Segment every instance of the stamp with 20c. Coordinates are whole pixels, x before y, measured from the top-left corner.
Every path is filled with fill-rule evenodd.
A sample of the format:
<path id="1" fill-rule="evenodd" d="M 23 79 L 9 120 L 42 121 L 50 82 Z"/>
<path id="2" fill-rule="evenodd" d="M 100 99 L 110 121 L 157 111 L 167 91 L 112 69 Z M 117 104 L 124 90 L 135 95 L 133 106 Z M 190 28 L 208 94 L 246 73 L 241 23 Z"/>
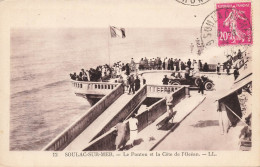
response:
<path id="1" fill-rule="evenodd" d="M 201 29 L 201 40 L 205 48 L 209 48 L 213 46 L 222 46 L 231 45 L 236 46 L 234 45 L 247 46 L 253 43 L 252 35 L 251 8 L 251 2 L 241 2 L 239 3 L 227 3 L 217 4 L 217 9 L 209 14 L 205 19 L 202 24 Z"/>
<path id="2" fill-rule="evenodd" d="M 218 36 L 218 46 L 229 45 L 248 45 L 252 44 L 252 37 L 251 16 L 251 3 L 249 2 L 243 2 L 241 3 L 231 3 L 217 4 L 217 14 Z M 221 9 L 223 10 L 218 10 Z"/>

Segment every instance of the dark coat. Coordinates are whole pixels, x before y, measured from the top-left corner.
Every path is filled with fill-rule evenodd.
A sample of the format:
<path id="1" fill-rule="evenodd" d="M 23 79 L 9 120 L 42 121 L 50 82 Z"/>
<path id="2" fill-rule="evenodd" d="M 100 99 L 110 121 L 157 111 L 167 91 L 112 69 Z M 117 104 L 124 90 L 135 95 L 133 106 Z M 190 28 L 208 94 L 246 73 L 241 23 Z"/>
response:
<path id="1" fill-rule="evenodd" d="M 169 79 L 167 78 L 163 78 L 162 82 L 163 82 L 164 85 L 168 85 Z"/>

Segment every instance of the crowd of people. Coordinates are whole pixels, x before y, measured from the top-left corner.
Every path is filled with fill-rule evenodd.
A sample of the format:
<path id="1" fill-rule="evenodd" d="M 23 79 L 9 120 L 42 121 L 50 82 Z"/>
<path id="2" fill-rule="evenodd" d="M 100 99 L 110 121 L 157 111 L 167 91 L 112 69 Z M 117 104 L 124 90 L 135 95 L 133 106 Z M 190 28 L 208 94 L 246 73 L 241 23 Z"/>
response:
<path id="1" fill-rule="evenodd" d="M 141 58 L 140 62 L 139 63 L 139 70 L 172 70 L 176 71 L 185 70 L 186 67 L 189 67 L 189 69 L 199 69 L 199 71 L 209 72 L 209 66 L 206 61 L 203 65 L 202 60 L 198 60 L 198 63 L 196 60 L 192 60 L 192 62 L 189 58 L 187 62 L 183 61 L 180 59 L 167 58 L 167 57 L 162 60 L 160 57 L 149 59 L 145 58 Z"/>
<path id="2" fill-rule="evenodd" d="M 109 81 L 107 80 L 115 79 L 115 82 L 124 84 L 125 90 L 129 92 L 129 94 L 133 93 L 133 94 L 140 89 L 141 83 L 145 85 L 146 81 L 145 79 L 142 75 L 138 75 L 136 72 L 136 63 L 135 63 L 133 58 L 132 58 L 130 63 L 125 64 L 120 61 L 110 66 L 106 64 L 102 66 L 98 66 L 94 69 L 95 68 L 90 68 L 89 70 L 81 69 L 81 70 L 78 74 L 75 72 L 69 76 L 72 80 L 81 81 L 104 82 Z M 136 74 L 134 76 L 133 72 L 134 73 Z"/>
<path id="3" fill-rule="evenodd" d="M 72 74 L 70 74 L 70 78 L 73 80 L 80 81 L 92 81 L 97 82 L 101 81 L 103 82 L 107 81 L 112 78 L 118 78 L 123 75 L 123 73 L 127 75 L 130 75 L 131 69 L 130 70 L 130 66 L 127 62 L 126 64 L 122 63 L 120 61 L 118 62 L 113 64 L 113 66 L 108 66 L 110 65 L 106 64 L 102 66 L 101 65 L 96 67 L 97 68 L 91 68 L 88 70 L 81 69 L 81 70 L 78 74 L 75 72 Z"/>
<path id="4" fill-rule="evenodd" d="M 115 63 L 111 66 L 107 64 L 98 66 L 95 68 L 91 68 L 88 70 L 81 69 L 81 71 L 77 74 L 75 71 L 73 74 L 69 74 L 72 80 L 81 81 L 91 81 L 98 82 L 100 81 L 105 82 L 113 78 L 120 78 L 120 76 L 126 75 L 129 79 L 130 74 L 138 70 L 142 71 L 143 70 L 171 70 L 177 72 L 181 71 L 185 71 L 185 75 L 187 75 L 187 71 L 199 71 L 203 72 L 216 71 L 219 75 L 220 73 L 221 66 L 223 66 L 223 71 L 226 70 L 227 74 L 230 74 L 230 71 L 235 62 L 242 59 L 247 56 L 243 54 L 239 48 L 237 54 L 235 51 L 233 56 L 231 55 L 226 55 L 230 59 L 222 64 L 218 63 L 218 64 L 213 66 L 209 66 L 207 62 L 202 62 L 201 60 L 189 59 L 185 61 L 175 58 L 167 58 L 169 57 L 162 58 L 158 57 L 154 58 L 148 58 L 144 57 L 137 64 L 132 57 L 130 63 L 123 63 L 120 61 Z M 235 71 L 236 72 L 235 77 L 236 79 L 239 74 Z M 239 69 L 234 67 L 237 71 Z M 138 76 L 136 73 L 135 78 Z"/>
<path id="5" fill-rule="evenodd" d="M 81 71 L 77 74 L 75 71 L 72 75 L 71 73 L 70 76 L 72 80 L 81 81 L 92 81 L 96 82 L 101 81 L 106 81 L 112 78 L 120 78 L 120 76 L 124 75 L 129 76 L 131 72 L 133 72 L 137 71 L 137 67 L 140 70 L 172 70 L 177 71 L 184 70 L 188 67 L 190 69 L 197 69 L 200 71 L 205 71 L 205 72 L 209 71 L 209 67 L 207 63 L 202 64 L 201 60 L 197 61 L 195 60 L 191 61 L 190 58 L 187 62 L 181 61 L 181 59 L 166 58 L 162 61 L 159 57 L 148 60 L 146 57 L 141 59 L 142 60 L 138 63 L 140 64 L 136 63 L 132 57 L 130 63 L 123 63 L 120 61 L 110 66 L 107 64 L 98 66 L 95 68 L 90 68 L 89 70 L 81 69 Z"/>
<path id="6" fill-rule="evenodd" d="M 145 79 L 140 75 L 138 75 L 137 71 L 148 70 L 172 70 L 173 72 L 170 77 L 177 78 L 187 78 L 192 75 L 194 76 L 200 72 L 216 71 L 219 75 L 220 73 L 221 66 L 223 66 L 223 70 L 226 70 L 227 74 L 230 74 L 230 70 L 234 61 L 244 58 L 242 53 L 239 49 L 236 56 L 230 56 L 229 55 L 230 59 L 222 64 L 218 63 L 215 67 L 215 69 L 212 69 L 212 66 L 210 67 L 207 62 L 202 62 L 201 60 L 189 59 L 185 61 L 175 58 L 165 58 L 161 59 L 160 57 L 152 58 L 149 59 L 145 57 L 141 59 L 139 63 L 136 63 L 132 57 L 130 63 L 123 63 L 120 61 L 115 63 L 111 66 L 107 64 L 98 66 L 95 68 L 91 68 L 88 70 L 82 69 L 78 74 L 75 72 L 69 75 L 72 80 L 81 81 L 105 82 L 115 78 L 115 82 L 123 83 L 125 85 L 126 89 L 129 93 L 133 92 L 133 95 L 140 87 L 140 83 L 145 84 Z M 238 78 L 239 74 L 238 68 L 235 68 L 234 72 L 234 76 L 235 80 Z M 164 79 L 163 84 L 169 83 L 169 79 Z M 184 71 L 184 76 L 179 72 Z"/>
<path id="7" fill-rule="evenodd" d="M 111 74 L 112 69 L 106 64 L 102 66 L 98 66 L 94 69 L 95 68 L 90 68 L 89 70 L 81 69 L 81 70 L 78 75 L 75 71 L 72 75 L 71 73 L 70 76 L 72 80 L 81 81 L 92 81 L 96 82 L 101 81 L 107 78 L 105 77 Z"/>

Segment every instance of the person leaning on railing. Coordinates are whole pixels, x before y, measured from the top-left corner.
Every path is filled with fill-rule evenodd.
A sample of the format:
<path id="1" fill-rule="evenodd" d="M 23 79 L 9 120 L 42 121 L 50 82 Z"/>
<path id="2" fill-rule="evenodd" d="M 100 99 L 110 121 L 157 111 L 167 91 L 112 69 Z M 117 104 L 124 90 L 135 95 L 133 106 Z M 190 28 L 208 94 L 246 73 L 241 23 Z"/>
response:
<path id="1" fill-rule="evenodd" d="M 76 76 L 76 72 L 73 73 L 75 74 L 70 74 L 70 76 L 72 80 L 76 80 L 77 74 Z"/>
<path id="2" fill-rule="evenodd" d="M 122 76 L 120 76 L 118 80 L 118 83 L 121 83 L 123 86 L 123 93 L 125 90 L 125 84 Z"/>

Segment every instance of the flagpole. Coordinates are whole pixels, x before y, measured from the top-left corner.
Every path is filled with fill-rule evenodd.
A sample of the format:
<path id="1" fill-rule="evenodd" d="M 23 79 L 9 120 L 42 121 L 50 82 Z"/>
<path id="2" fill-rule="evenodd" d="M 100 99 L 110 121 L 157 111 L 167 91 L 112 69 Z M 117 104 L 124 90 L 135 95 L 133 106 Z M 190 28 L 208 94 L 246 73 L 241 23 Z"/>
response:
<path id="1" fill-rule="evenodd" d="M 108 50 L 109 64 L 109 68 L 110 66 L 110 38 L 111 34 L 110 29 L 110 25 L 109 27 L 108 40 Z"/>

